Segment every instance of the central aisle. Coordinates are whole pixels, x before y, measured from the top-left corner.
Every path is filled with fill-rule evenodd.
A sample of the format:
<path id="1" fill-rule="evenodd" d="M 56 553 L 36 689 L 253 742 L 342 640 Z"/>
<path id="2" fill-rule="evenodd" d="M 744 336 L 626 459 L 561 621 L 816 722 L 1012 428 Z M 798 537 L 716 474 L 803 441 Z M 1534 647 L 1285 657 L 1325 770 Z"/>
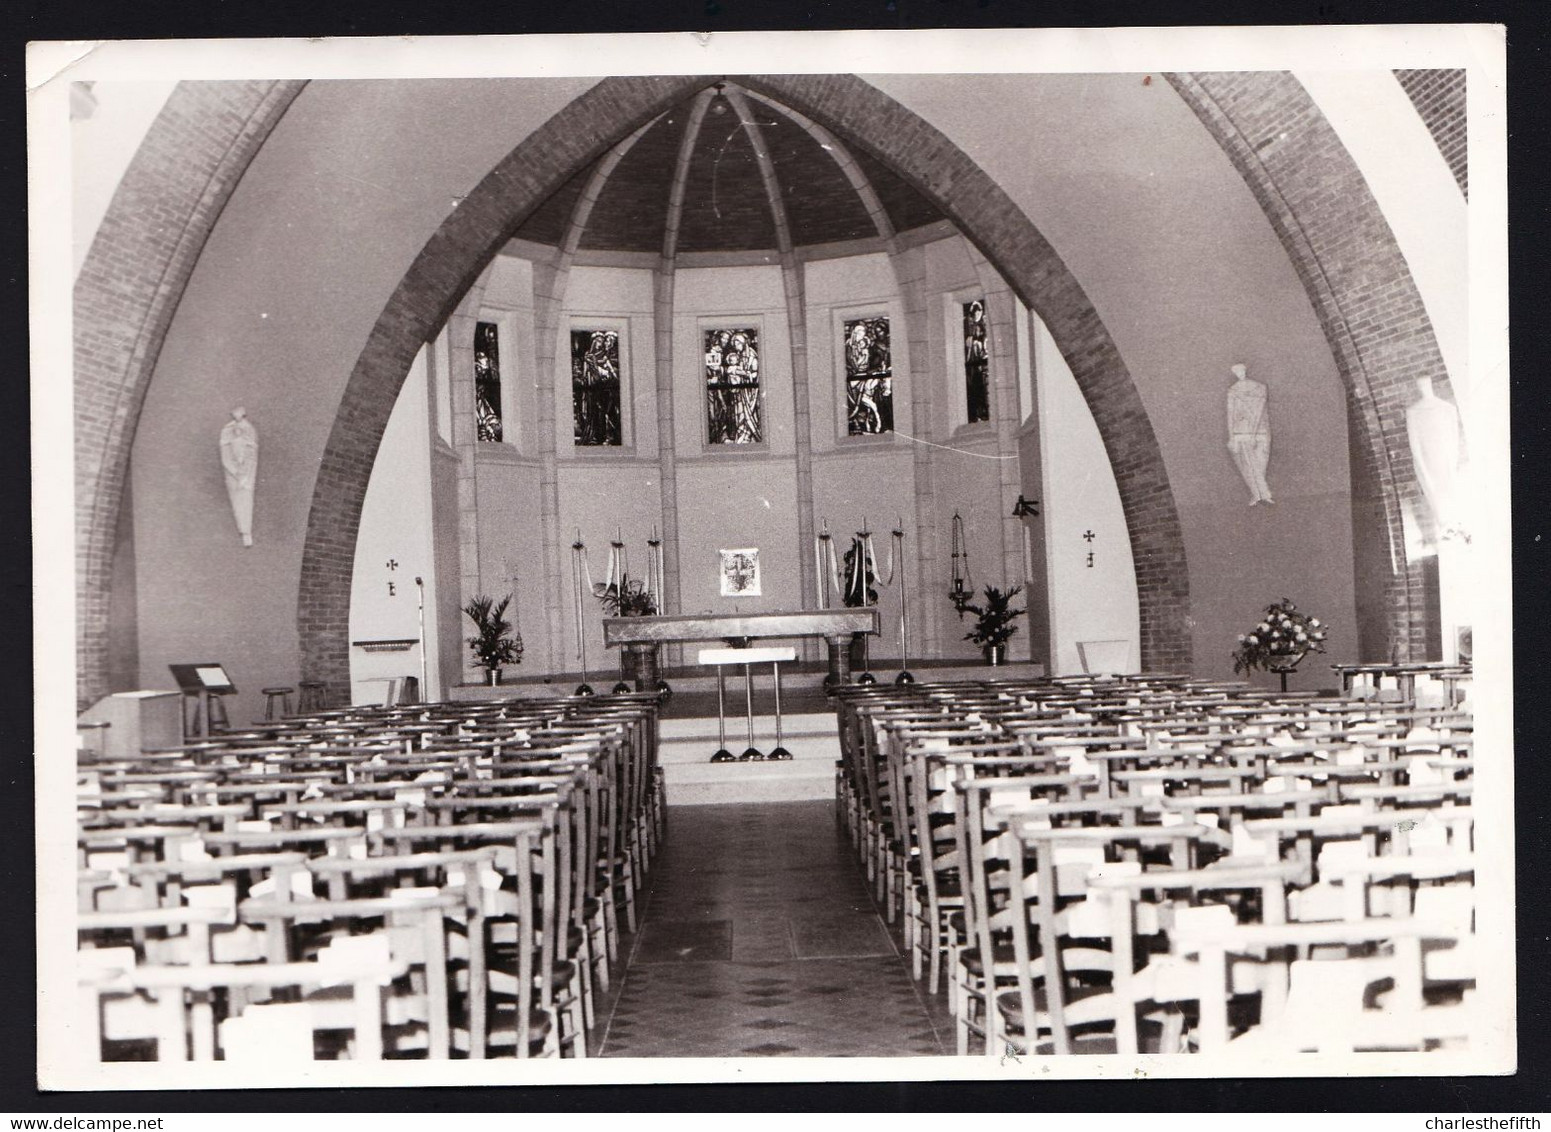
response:
<path id="1" fill-rule="evenodd" d="M 598 1050 L 602 1057 L 927 1056 L 951 1052 L 952 1033 L 939 1034 L 910 977 L 909 969 L 869 897 L 863 876 L 834 818 L 832 801 L 674 807 L 617 1002 Z"/>

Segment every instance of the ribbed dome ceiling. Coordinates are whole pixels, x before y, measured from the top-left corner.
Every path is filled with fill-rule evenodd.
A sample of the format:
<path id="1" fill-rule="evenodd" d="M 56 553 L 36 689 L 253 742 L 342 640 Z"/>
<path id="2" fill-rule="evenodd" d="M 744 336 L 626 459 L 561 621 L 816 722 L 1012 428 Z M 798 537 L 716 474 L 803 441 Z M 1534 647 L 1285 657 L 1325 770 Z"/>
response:
<path id="1" fill-rule="evenodd" d="M 909 230 L 944 218 L 934 205 L 880 162 L 842 143 L 801 116 L 729 83 L 720 83 L 670 109 L 568 181 L 524 222 L 515 236 L 538 244 L 561 245 L 570 235 L 582 251 L 665 253 L 780 251 L 783 220 L 773 208 L 760 153 L 767 155 L 790 247 L 799 247 L 878 237 L 881 223 L 894 232 Z M 590 184 L 596 201 L 589 211 L 583 201 Z"/>

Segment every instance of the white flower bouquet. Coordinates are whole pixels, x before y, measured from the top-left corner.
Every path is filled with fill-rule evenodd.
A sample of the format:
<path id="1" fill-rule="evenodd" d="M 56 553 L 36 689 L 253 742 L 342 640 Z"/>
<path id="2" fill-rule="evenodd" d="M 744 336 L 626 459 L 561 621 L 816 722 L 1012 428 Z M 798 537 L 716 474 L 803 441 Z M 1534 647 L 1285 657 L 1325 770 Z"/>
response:
<path id="1" fill-rule="evenodd" d="M 1308 652 L 1323 652 L 1328 629 L 1319 619 L 1299 612 L 1292 601 L 1284 598 L 1281 602 L 1268 606 L 1262 620 L 1249 632 L 1238 637 L 1239 647 L 1233 654 L 1235 674 L 1259 669 L 1270 671 L 1295 665 Z"/>

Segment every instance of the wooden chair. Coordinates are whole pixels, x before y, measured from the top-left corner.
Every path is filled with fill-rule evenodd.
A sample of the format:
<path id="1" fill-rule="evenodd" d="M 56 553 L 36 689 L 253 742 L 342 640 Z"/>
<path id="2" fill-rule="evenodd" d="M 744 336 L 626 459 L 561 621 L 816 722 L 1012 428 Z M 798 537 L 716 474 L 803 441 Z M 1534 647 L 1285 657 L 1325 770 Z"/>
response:
<path id="1" fill-rule="evenodd" d="M 79 1016 L 84 1041 L 101 1055 L 104 1039 L 154 1041 L 159 1062 L 215 1061 L 219 1051 L 214 1003 L 222 992 L 291 988 L 308 994 L 333 987 L 348 988 L 349 995 L 321 1017 L 309 1009 L 304 1045 L 279 1056 L 309 1061 L 313 1056 L 313 1030 L 346 1030 L 351 1036 L 348 1050 L 353 1060 L 377 1061 L 382 1057 L 382 986 L 404 975 L 405 967 L 394 962 L 352 963 L 348 968 L 324 963 L 261 964 L 115 965 L 111 961 L 80 972 Z M 115 1003 L 147 1002 L 152 1009 L 139 1013 L 141 1024 L 126 1028 L 113 1020 Z"/>
<path id="2" fill-rule="evenodd" d="M 465 893 L 428 888 L 399 888 L 382 897 L 339 900 L 264 899 L 244 901 L 237 909 L 242 922 L 257 925 L 276 936 L 288 962 L 311 950 L 325 963 L 329 955 L 341 951 L 341 966 L 382 961 L 404 969 L 403 982 L 394 984 L 388 995 L 390 1010 L 388 1017 L 395 1031 L 407 1026 L 415 1031 L 407 1040 L 396 1032 L 391 1039 L 380 1034 L 375 1045 L 396 1052 L 422 1048 L 432 1060 L 449 1057 L 452 1018 L 447 978 L 448 966 L 445 919 L 466 917 L 470 907 Z M 324 1003 L 333 996 L 323 993 L 306 1001 Z M 303 934 L 308 925 L 321 931 Z"/>
<path id="3" fill-rule="evenodd" d="M 1341 921 L 1276 925 L 1201 924 L 1178 926 L 1170 943 L 1178 955 L 1199 955 L 1201 1019 L 1198 1042 L 1202 1053 L 1264 1057 L 1309 1051 L 1346 1052 L 1425 1049 L 1478 1040 L 1482 1021 L 1470 992 L 1457 1002 L 1429 1003 L 1424 993 L 1424 943 L 1457 945 L 1462 936 L 1456 923 L 1413 918 L 1380 917 L 1356 922 Z M 1269 1011 L 1249 1029 L 1230 1026 L 1227 1001 L 1230 961 L 1270 967 L 1260 982 L 1275 981 L 1287 987 L 1280 1011 Z M 1326 958 L 1298 958 L 1313 948 L 1321 949 Z"/>

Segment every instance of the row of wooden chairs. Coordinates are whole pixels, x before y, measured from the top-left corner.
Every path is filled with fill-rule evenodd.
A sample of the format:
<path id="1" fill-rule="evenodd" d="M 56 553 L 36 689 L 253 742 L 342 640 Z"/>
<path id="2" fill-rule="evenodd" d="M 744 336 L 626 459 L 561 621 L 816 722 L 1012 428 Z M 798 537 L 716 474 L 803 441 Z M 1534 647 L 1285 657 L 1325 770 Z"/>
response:
<path id="1" fill-rule="evenodd" d="M 596 1003 L 636 926 L 636 899 L 665 830 L 666 804 L 657 758 L 657 706 L 654 696 L 626 696 L 353 708 L 294 717 L 125 759 L 83 751 L 78 760 L 78 914 L 81 1022 L 104 1059 L 379 1058 L 585 1056 Z"/>
<path id="2" fill-rule="evenodd" d="M 1241 685 L 1166 676 L 1140 677 L 845 689 L 839 699 L 842 758 L 837 771 L 837 819 L 850 834 L 889 920 L 901 925 L 915 976 L 949 999 L 960 1051 L 1120 1052 L 1323 1047 L 1349 1033 L 1357 1048 L 1431 1048 L 1472 1037 L 1473 739 L 1471 717 L 1444 697 L 1434 703 L 1270 694 Z M 1362 1024 L 1325 1031 L 1326 997 Z"/>

